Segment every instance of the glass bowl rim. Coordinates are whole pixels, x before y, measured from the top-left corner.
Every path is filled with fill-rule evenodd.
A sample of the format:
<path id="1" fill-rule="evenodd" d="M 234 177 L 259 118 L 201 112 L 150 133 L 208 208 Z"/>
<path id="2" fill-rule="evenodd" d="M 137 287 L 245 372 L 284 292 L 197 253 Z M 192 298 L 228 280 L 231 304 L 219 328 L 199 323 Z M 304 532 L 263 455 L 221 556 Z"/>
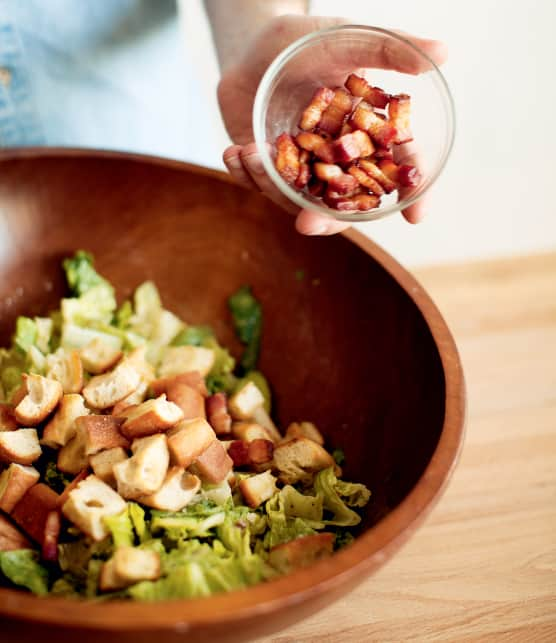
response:
<path id="1" fill-rule="evenodd" d="M 354 24 L 342 24 L 311 32 L 293 42 L 278 54 L 267 68 L 258 86 L 254 102 L 252 118 L 252 126 L 256 145 L 266 172 L 282 194 L 301 208 L 313 210 L 335 220 L 354 222 L 360 222 L 376 220 L 404 209 L 416 202 L 425 194 L 436 181 L 444 169 L 452 151 L 455 137 L 456 121 L 454 100 L 446 79 L 437 65 L 427 54 L 408 39 L 397 33 L 380 27 Z M 265 108 L 267 95 L 275 79 L 285 65 L 306 48 L 340 32 L 348 33 L 350 31 L 365 35 L 378 34 L 393 38 L 412 49 L 418 55 L 431 65 L 430 72 L 439 83 L 439 92 L 447 118 L 446 138 L 443 155 L 434 170 L 427 178 L 424 186 L 417 194 L 390 205 L 363 212 L 341 212 L 313 202 L 305 198 L 301 193 L 290 186 L 279 174 L 270 155 L 266 139 Z"/>

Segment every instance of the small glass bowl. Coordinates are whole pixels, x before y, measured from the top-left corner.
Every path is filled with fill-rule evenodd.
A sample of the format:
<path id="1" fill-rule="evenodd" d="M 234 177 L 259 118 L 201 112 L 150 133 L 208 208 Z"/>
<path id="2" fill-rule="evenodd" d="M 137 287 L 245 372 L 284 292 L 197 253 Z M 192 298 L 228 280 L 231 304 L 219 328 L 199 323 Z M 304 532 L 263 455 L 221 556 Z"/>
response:
<path id="1" fill-rule="evenodd" d="M 403 209 L 416 202 L 435 182 L 445 165 L 452 149 L 455 131 L 455 111 L 452 97 L 444 76 L 432 60 L 421 50 L 402 36 L 381 28 L 356 25 L 343 25 L 311 33 L 294 42 L 279 54 L 268 68 L 259 85 L 253 108 L 253 128 L 255 140 L 266 171 L 280 191 L 299 207 L 313 210 L 338 220 L 358 222 L 378 219 Z M 293 135 L 299 132 L 298 125 L 300 116 L 317 88 L 323 86 L 333 88 L 342 85 L 351 72 L 363 74 L 372 85 L 380 87 L 390 94 L 405 93 L 411 95 L 411 126 L 414 138 L 413 145 L 418 155 L 418 165 L 422 178 L 416 187 L 404 189 L 403 199 L 396 192 L 382 197 L 380 207 L 364 212 L 340 211 L 327 207 L 320 199 L 292 187 L 278 173 L 274 164 L 274 141 L 283 131 Z M 396 70 L 373 67 L 370 72 L 368 62 L 370 57 L 387 67 L 392 63 L 410 72 L 406 73 Z"/>

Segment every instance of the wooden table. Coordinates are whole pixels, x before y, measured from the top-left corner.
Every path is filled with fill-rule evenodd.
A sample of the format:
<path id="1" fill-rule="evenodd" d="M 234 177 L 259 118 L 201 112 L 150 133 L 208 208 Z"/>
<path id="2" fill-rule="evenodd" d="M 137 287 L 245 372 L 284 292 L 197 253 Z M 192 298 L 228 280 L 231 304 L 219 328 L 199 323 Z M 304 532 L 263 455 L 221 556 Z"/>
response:
<path id="1" fill-rule="evenodd" d="M 341 601 L 305 621 L 265 640 L 275 643 L 365 643 L 373 641 L 556 641 L 556 253 L 525 258 L 415 270 L 416 276 L 438 304 L 454 334 L 462 356 L 468 386 L 468 418 L 466 442 L 460 462 L 448 490 L 423 527 L 391 562 Z"/>

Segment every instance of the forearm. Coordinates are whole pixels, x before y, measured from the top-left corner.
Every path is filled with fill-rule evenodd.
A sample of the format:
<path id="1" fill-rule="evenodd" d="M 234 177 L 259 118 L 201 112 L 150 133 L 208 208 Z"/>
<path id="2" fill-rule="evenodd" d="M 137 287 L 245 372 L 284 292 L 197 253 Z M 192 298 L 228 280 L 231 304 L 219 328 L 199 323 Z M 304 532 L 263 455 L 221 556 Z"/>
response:
<path id="1" fill-rule="evenodd" d="M 221 70 L 225 70 L 236 63 L 244 52 L 246 45 L 254 34 L 271 19 L 277 16 L 287 14 L 307 14 L 309 0 L 204 0 L 205 7 L 210 24 Z"/>

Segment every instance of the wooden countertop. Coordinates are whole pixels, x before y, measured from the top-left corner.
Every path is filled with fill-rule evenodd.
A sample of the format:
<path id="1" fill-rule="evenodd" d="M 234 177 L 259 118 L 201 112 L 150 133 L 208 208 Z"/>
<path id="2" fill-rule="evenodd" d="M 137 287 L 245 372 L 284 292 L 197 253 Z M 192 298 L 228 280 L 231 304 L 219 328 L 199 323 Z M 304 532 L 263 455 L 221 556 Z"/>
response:
<path id="1" fill-rule="evenodd" d="M 365 643 L 373 641 L 556 641 L 556 253 L 524 258 L 423 269 L 413 271 L 440 308 L 455 336 L 463 360 L 468 390 L 467 436 L 461 459 L 447 491 L 422 528 L 388 564 L 342 600 L 297 625 L 264 640 L 274 643 Z"/>

